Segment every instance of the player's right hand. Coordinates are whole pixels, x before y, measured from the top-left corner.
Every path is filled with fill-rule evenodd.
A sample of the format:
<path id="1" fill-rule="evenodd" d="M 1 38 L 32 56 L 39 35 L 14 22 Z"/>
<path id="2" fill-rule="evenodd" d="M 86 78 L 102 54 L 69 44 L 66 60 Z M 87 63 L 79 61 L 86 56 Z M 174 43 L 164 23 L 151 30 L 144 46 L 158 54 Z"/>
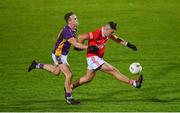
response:
<path id="1" fill-rule="evenodd" d="M 95 53 L 99 51 L 99 48 L 96 46 L 88 46 L 88 52 L 93 53 Z"/>

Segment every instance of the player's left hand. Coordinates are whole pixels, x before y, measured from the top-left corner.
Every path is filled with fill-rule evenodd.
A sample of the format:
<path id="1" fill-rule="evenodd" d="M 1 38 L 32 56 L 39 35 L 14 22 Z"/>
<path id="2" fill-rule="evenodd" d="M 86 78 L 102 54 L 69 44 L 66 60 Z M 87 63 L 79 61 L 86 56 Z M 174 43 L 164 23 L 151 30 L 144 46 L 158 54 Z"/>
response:
<path id="1" fill-rule="evenodd" d="M 82 51 L 84 50 L 76 47 L 74 47 L 74 50 L 78 51 Z"/>
<path id="2" fill-rule="evenodd" d="M 127 44 L 127 48 L 128 47 L 134 50 L 135 51 L 137 51 L 137 47 L 134 45 L 128 42 Z"/>
<path id="3" fill-rule="evenodd" d="M 100 50 L 99 49 L 97 46 L 96 46 L 89 46 L 88 49 L 89 52 L 91 53 L 95 53 Z"/>

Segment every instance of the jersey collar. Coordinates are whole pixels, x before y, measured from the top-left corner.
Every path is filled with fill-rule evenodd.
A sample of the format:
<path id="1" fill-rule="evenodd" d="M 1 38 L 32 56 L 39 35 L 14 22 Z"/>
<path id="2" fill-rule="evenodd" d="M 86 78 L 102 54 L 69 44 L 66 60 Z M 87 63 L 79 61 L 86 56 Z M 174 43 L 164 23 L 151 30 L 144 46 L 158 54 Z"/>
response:
<path id="1" fill-rule="evenodd" d="M 105 37 L 104 32 L 103 26 L 101 29 L 102 36 Z"/>
<path id="2" fill-rule="evenodd" d="M 76 32 L 77 31 L 76 27 L 75 29 L 73 29 L 68 25 L 66 25 L 71 31 Z"/>

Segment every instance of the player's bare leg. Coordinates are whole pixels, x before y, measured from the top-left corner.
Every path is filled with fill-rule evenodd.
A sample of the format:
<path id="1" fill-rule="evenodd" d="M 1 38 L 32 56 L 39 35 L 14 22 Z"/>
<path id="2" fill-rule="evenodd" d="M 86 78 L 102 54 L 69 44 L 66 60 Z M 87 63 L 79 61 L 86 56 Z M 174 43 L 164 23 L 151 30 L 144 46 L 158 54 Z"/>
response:
<path id="1" fill-rule="evenodd" d="M 121 73 L 120 72 L 120 71 L 111 65 L 109 63 L 105 62 L 100 69 L 102 71 L 112 75 L 118 80 L 128 84 L 132 85 L 137 88 L 140 88 L 141 86 L 141 82 L 142 84 L 143 79 L 142 75 L 140 76 L 138 80 L 132 80 L 127 77 Z"/>
<path id="2" fill-rule="evenodd" d="M 29 66 L 28 71 L 29 72 L 33 69 L 43 69 L 48 71 L 52 73 L 53 73 L 53 74 L 58 76 L 61 72 L 60 66 L 59 65 L 45 64 L 37 63 L 35 60 L 31 62 L 33 63 Z"/>
<path id="3" fill-rule="evenodd" d="M 53 74 L 58 76 L 61 72 L 61 69 L 59 65 L 54 65 L 48 64 L 44 64 L 43 69 L 44 69 L 52 73 L 53 73 Z"/>
<path id="4" fill-rule="evenodd" d="M 72 91 L 70 87 L 71 82 L 72 78 L 72 72 L 68 64 L 63 64 L 59 66 L 61 67 L 61 69 L 64 74 L 66 78 L 65 77 L 65 82 L 64 87 L 65 85 L 66 92 L 72 92 Z"/>
<path id="5" fill-rule="evenodd" d="M 86 83 L 91 82 L 96 74 L 96 71 L 94 70 L 87 70 L 87 71 L 86 75 L 80 78 L 74 83 L 73 82 L 73 86 L 72 84 L 71 87 L 73 89 L 82 85 Z"/>
<path id="6" fill-rule="evenodd" d="M 80 102 L 73 99 L 72 94 L 71 85 L 72 77 L 72 73 L 70 68 L 68 64 L 61 64 L 57 65 L 45 64 L 38 63 L 35 61 L 34 60 L 30 66 L 29 65 L 28 72 L 29 72 L 33 69 L 43 69 L 48 71 L 56 75 L 57 75 L 62 71 L 64 73 L 65 77 L 65 85 L 64 83 L 65 89 L 65 94 L 66 102 L 69 104 L 79 104 Z"/>
<path id="7" fill-rule="evenodd" d="M 62 72 L 64 73 L 65 77 L 65 85 L 64 83 L 65 89 L 65 94 L 66 102 L 69 104 L 79 104 L 80 102 L 73 99 L 72 94 L 71 84 L 72 78 L 72 72 L 68 64 L 61 64 L 60 67 Z"/>
<path id="8" fill-rule="evenodd" d="M 129 84 L 129 81 L 130 79 L 121 73 L 120 73 L 118 69 L 117 69 L 111 65 L 105 62 L 102 66 L 100 70 L 107 73 L 111 74 L 117 79 L 120 81 L 124 82 Z"/>

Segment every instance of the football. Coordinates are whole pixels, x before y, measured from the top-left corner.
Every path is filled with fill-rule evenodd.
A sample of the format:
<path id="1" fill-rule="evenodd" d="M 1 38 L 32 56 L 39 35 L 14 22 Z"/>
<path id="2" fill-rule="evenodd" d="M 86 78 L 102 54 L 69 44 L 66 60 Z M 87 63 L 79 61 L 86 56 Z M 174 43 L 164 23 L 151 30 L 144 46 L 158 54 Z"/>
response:
<path id="1" fill-rule="evenodd" d="M 132 63 L 129 67 L 130 72 L 133 74 L 140 74 L 142 70 L 142 68 L 141 64 L 136 62 L 137 63 Z"/>

